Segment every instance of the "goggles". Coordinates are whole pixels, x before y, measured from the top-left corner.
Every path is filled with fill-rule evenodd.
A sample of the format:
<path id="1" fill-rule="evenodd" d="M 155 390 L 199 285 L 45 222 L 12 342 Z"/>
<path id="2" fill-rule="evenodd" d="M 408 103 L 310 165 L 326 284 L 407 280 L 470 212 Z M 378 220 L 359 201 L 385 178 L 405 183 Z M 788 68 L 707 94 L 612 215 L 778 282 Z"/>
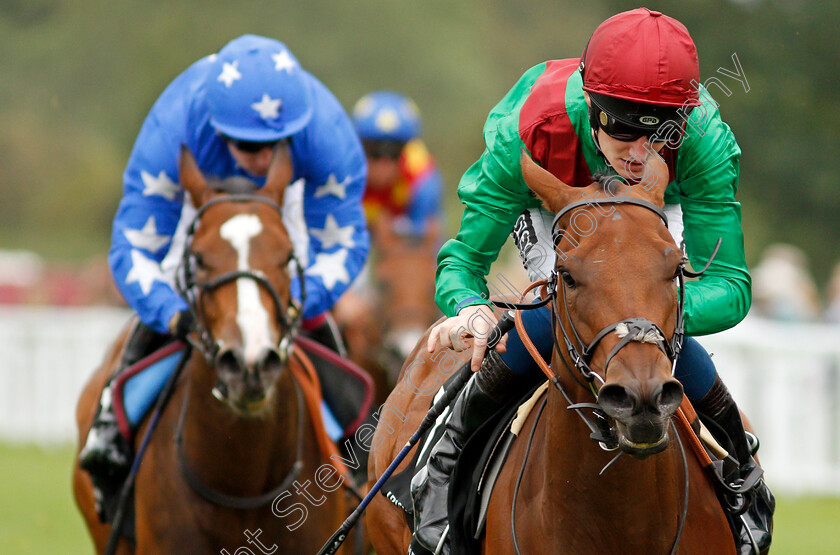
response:
<path id="1" fill-rule="evenodd" d="M 668 121 L 681 121 L 680 107 L 639 103 L 595 93 L 590 93 L 591 106 L 590 111 L 590 123 L 593 130 L 599 127 L 610 137 L 623 142 L 631 142 L 643 137 L 654 137 L 659 128 Z M 689 112 L 691 107 L 686 108 Z"/>
<path id="2" fill-rule="evenodd" d="M 607 135 L 616 140 L 623 142 L 631 142 L 643 137 L 650 137 L 655 134 L 657 128 L 641 130 L 626 124 L 609 115 L 605 112 L 599 109 L 597 119 L 598 125 Z"/>
<path id="3" fill-rule="evenodd" d="M 253 154 L 260 152 L 267 148 L 273 149 L 279 144 L 288 144 L 288 139 L 286 138 L 274 141 L 259 142 L 245 141 L 222 135 L 224 141 L 238 150 L 246 153 Z"/>
<path id="4" fill-rule="evenodd" d="M 371 159 L 381 159 L 398 160 L 402 153 L 404 147 L 406 143 L 405 142 L 389 140 L 364 140 L 363 146 L 366 156 Z"/>

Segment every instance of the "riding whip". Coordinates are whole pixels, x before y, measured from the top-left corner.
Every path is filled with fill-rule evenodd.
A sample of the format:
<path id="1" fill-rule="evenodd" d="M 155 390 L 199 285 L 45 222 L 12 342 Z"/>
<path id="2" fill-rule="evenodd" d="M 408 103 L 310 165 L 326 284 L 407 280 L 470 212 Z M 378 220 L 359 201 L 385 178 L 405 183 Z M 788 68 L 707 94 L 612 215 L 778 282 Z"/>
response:
<path id="1" fill-rule="evenodd" d="M 332 555 L 338 550 L 370 502 L 395 470 L 428 429 L 434 424 L 437 419 L 462 390 L 473 374 L 469 359 L 458 371 L 449 388 L 445 390 L 444 394 L 429 410 L 420 425 L 396 457 L 357 507 L 318 552 L 318 555 Z M 491 332 L 488 339 L 487 348 L 488 352 L 496 346 L 501 339 L 514 326 L 514 313 L 508 309 Z"/>

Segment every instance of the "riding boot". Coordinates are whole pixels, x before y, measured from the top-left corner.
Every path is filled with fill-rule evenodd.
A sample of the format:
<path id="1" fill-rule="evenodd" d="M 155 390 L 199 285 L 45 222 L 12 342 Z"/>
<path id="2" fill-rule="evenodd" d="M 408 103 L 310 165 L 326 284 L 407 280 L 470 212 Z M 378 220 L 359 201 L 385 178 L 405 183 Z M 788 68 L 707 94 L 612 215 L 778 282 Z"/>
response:
<path id="1" fill-rule="evenodd" d="M 450 414 L 444 425 L 444 433 L 431 450 L 426 467 L 419 472 L 412 481 L 412 494 L 415 518 L 414 535 L 408 553 L 415 555 L 430 553 L 449 553 L 449 546 L 446 540 L 448 524 L 448 492 L 451 476 L 462 448 L 473 432 L 493 414 L 508 400 L 512 383 L 516 375 L 502 360 L 495 351 L 491 351 L 484 360 L 481 370 L 472 376 L 453 404 Z"/>
<path id="2" fill-rule="evenodd" d="M 100 397 L 100 403 L 83 448 L 79 456 L 79 466 L 90 474 L 92 478 L 96 477 L 108 482 L 119 481 L 128 473 L 132 460 L 132 449 L 127 439 L 120 432 L 113 406 L 112 391 L 112 383 L 124 370 L 149 354 L 162 345 L 170 336 L 159 333 L 139 321 L 128 340 L 120 363 L 104 388 Z"/>
<path id="3" fill-rule="evenodd" d="M 694 403 L 696 410 L 708 417 L 720 426 L 730 438 L 740 468 L 733 482 L 740 483 L 757 470 L 758 464 L 753 457 L 758 448 L 758 439 L 752 434 L 745 431 L 739 410 L 728 389 L 719 376 L 716 376 L 711 389 L 698 401 Z M 751 492 L 745 492 L 745 497 L 751 498 L 751 503 L 744 513 L 735 517 L 742 522 L 740 533 L 741 541 L 739 555 L 757 555 L 766 551 L 771 544 L 772 518 L 775 507 L 775 498 L 761 477 Z"/>

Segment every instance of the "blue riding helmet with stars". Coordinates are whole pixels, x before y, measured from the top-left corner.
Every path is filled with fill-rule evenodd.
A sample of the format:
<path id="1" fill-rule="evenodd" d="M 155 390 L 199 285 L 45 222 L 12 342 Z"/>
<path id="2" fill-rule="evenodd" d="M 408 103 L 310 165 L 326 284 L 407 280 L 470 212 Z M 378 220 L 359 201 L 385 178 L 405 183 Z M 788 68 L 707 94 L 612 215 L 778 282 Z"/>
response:
<path id="1" fill-rule="evenodd" d="M 253 35 L 244 35 L 226 45 L 212 60 L 206 82 L 206 96 L 211 125 L 222 135 L 249 142 L 266 142 L 279 140 L 295 134 L 305 127 L 312 115 L 313 107 L 312 94 L 299 63 L 284 44 L 276 40 Z"/>
<path id="2" fill-rule="evenodd" d="M 407 142 L 419 136 L 421 129 L 421 120 L 419 111 L 415 103 L 404 95 L 390 91 L 377 91 L 365 95 L 357 101 L 352 112 L 352 116 L 357 132 L 362 140 L 375 140 Z"/>

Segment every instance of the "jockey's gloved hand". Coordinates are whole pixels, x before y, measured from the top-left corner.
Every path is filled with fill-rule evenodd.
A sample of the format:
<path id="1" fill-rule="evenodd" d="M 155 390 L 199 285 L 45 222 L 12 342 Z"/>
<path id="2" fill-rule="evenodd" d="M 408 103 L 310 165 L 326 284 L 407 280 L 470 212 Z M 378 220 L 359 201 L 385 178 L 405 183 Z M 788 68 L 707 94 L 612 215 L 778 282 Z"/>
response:
<path id="1" fill-rule="evenodd" d="M 194 329 L 195 323 L 195 319 L 191 310 L 185 309 L 175 314 L 169 322 L 169 330 L 172 335 L 180 339 L 185 339 L 188 334 Z"/>

